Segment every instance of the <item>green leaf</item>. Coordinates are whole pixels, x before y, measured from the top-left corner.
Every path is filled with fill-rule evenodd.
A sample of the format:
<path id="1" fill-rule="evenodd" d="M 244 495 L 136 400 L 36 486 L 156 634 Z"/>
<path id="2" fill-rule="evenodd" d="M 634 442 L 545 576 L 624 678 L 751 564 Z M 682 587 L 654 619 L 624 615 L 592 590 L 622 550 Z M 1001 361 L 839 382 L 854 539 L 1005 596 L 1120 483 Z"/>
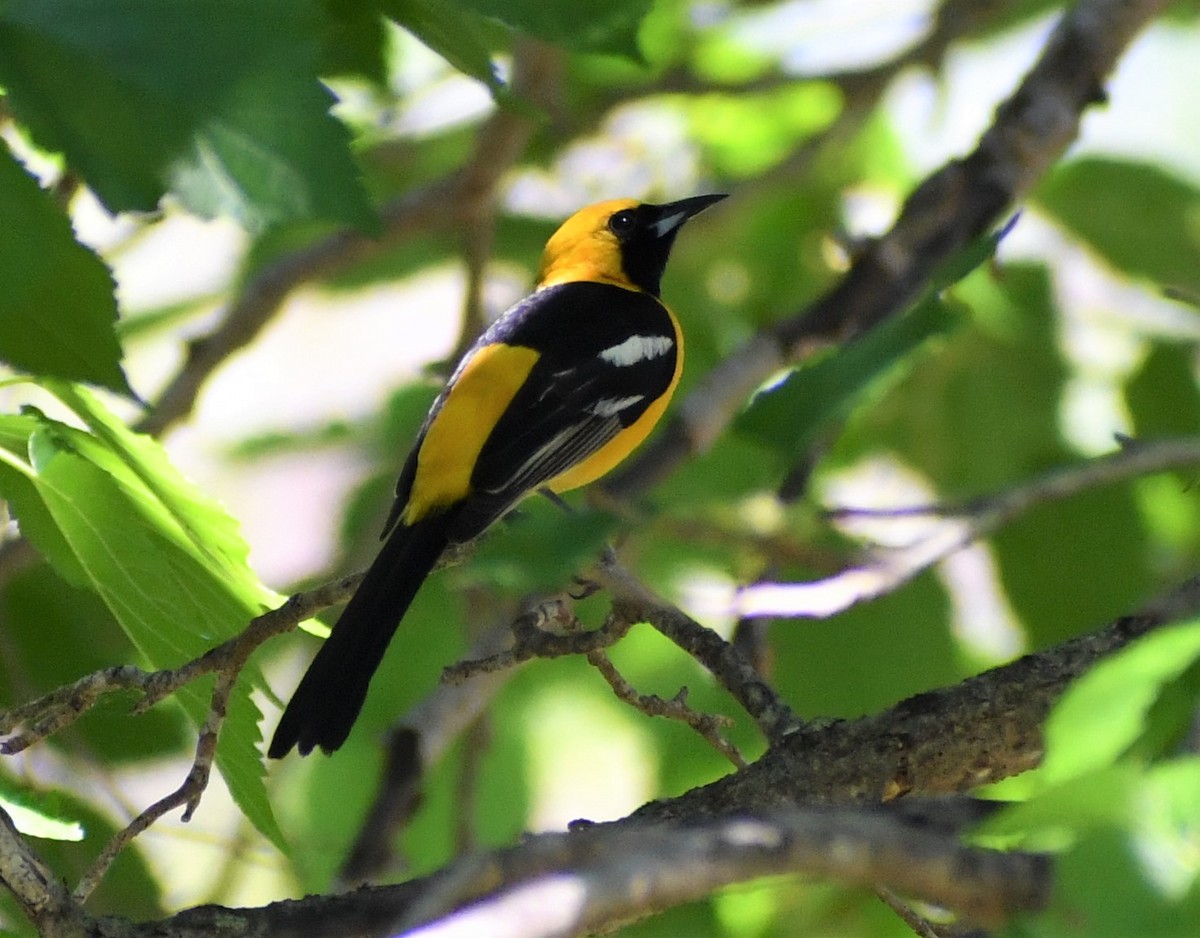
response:
<path id="1" fill-rule="evenodd" d="M 85 835 L 85 829 L 78 819 L 63 812 L 54 797 L 41 794 L 24 787 L 17 787 L 0 775 L 0 807 L 9 814 L 19 832 L 38 838 L 73 842 L 82 840 Z"/>
<path id="2" fill-rule="evenodd" d="M 547 3 L 540 0 L 458 0 L 461 7 L 498 20 L 515 29 L 545 41 L 577 51 L 610 53 L 636 60 L 641 58 L 637 43 L 637 34 L 640 23 L 651 7 L 651 0 L 579 0 L 573 3 Z"/>
<path id="3" fill-rule="evenodd" d="M 52 200 L 12 157 L 4 143 L 0 143 L 0 253 L 0 359 L 23 371 L 98 384 L 123 394 L 132 394 L 120 365 L 122 352 L 115 333 L 117 310 L 111 273 L 95 254 L 75 240 L 70 223 Z"/>
<path id="4" fill-rule="evenodd" d="M 616 525 L 616 519 L 604 513 L 585 509 L 577 509 L 567 512 L 543 499 L 527 501 L 508 521 L 492 529 L 470 562 L 470 575 L 484 577 L 514 593 L 541 589 L 560 588 L 574 575 L 580 573 L 595 560 Z"/>
<path id="5" fill-rule="evenodd" d="M 0 700 L 17 701 L 30 697 L 33 689 L 43 690 L 72 684 L 79 677 L 132 659 L 129 640 L 100 596 L 86 585 L 76 588 L 64 582 L 50 564 L 35 564 L 9 579 L 0 595 L 0 608 L 7 645 L 6 660 L 22 663 L 0 674 Z M 107 764 L 119 770 L 147 760 L 177 757 L 195 747 L 195 733 L 181 708 L 170 705 L 153 708 L 132 718 L 130 711 L 140 697 L 135 691 L 108 694 L 66 732 L 52 736 L 46 744 L 69 754 L 86 750 L 103 754 Z M 89 839 L 95 829 L 88 826 Z"/>
<path id="6" fill-rule="evenodd" d="M 1006 838 L 1006 846 L 1030 850 L 1062 849 L 1075 841 L 1081 833 L 1111 827 L 1128 828 L 1140 813 L 1136 795 L 1142 782 L 1143 770 L 1133 764 L 1119 764 L 1077 776 L 1046 789 L 1027 801 L 1010 805 L 976 829 L 975 834 L 985 839 L 995 837 Z"/>
<path id="7" fill-rule="evenodd" d="M 500 92 L 504 87 L 498 76 L 490 51 L 483 39 L 482 25 L 476 16 L 442 0 L 381 0 L 381 8 L 385 14 L 460 71 L 482 82 L 494 93 Z"/>
<path id="8" fill-rule="evenodd" d="M 932 337 L 948 334 L 963 317 L 939 299 L 931 296 L 906 315 L 889 320 L 833 355 L 791 372 L 781 381 L 755 395 L 746 409 L 734 422 L 734 431 L 765 443 L 789 459 L 801 457 L 829 424 L 848 415 L 866 388 L 904 361 Z"/>
<path id="9" fill-rule="evenodd" d="M 1137 372 L 1126 385 L 1125 397 L 1136 437 L 1147 439 L 1195 434 L 1200 432 L 1200 394 L 1193 368 L 1193 348 L 1189 345 L 1170 345 L 1162 343 L 1153 346 Z"/>
<path id="10" fill-rule="evenodd" d="M 1046 723 L 1046 756 L 1039 775 L 1050 785 L 1110 765 L 1135 742 L 1146 726 L 1147 715 L 1167 684 L 1181 676 L 1200 655 L 1200 625 L 1199 621 L 1165 628 L 1139 639 L 1117 654 L 1101 662 L 1072 685 L 1057 704 Z"/>
<path id="11" fill-rule="evenodd" d="M 1072 850 L 1055 860 L 1055 886 L 1050 908 L 1037 916 L 1023 919 L 999 934 L 1013 938 L 1128 938 L 1132 936 L 1152 936 L 1156 938 L 1193 938 L 1200 915 L 1200 890 L 1194 886 L 1182 895 L 1174 895 L 1158 881 L 1154 867 L 1161 860 L 1154 849 L 1138 836 L 1110 828 L 1088 832 Z"/>
<path id="12" fill-rule="evenodd" d="M 82 0 L 14 0 L 0 7 L 0 82 L 6 87 L 13 113 L 26 125 L 43 148 L 61 152 L 111 210 L 153 210 L 169 186 L 177 186 L 187 206 L 203 213 L 229 212 L 252 228 L 294 218 L 319 218 L 368 226 L 374 219 L 349 151 L 348 131 L 327 113 L 332 98 L 316 79 L 321 21 L 314 0 L 261 0 L 253 4 L 224 0 L 165 3 L 160 0 L 115 0 L 100 4 Z"/>
<path id="13" fill-rule="evenodd" d="M 160 443 L 149 436 L 133 432 L 104 407 L 96 397 L 83 388 L 61 382 L 44 382 L 44 386 L 80 417 L 105 449 L 93 449 L 91 458 L 102 461 L 113 455 L 152 498 L 150 505 L 160 507 L 172 525 L 177 525 L 192 549 L 215 569 L 249 606 L 254 607 L 276 604 L 283 598 L 264 587 L 248 565 L 249 547 L 240 534 L 238 523 L 219 503 L 205 495 L 174 467 Z M 89 446 L 88 437 L 76 438 L 76 445 Z M 126 488 L 136 489 L 136 485 L 130 484 Z"/>
<path id="14" fill-rule="evenodd" d="M 244 584 L 228 579 L 229 565 L 224 553 L 201 549 L 188 536 L 194 517 L 179 521 L 172 510 L 181 503 L 177 487 L 163 487 L 169 504 L 162 504 L 141 479 L 157 483 L 156 473 L 142 464 L 132 468 L 119 458 L 79 431 L 47 420 L 31 437 L 30 447 L 38 492 L 95 591 L 104 599 L 131 641 L 153 668 L 176 667 L 241 630 L 261 607 L 245 595 Z M 266 796 L 258 747 L 260 713 L 249 697 L 251 684 L 262 680 L 248 667 L 236 686 L 218 744 L 216 761 L 237 804 L 256 827 L 283 849 L 285 844 Z M 203 723 L 208 709 L 207 694 L 193 683 L 175 695 L 197 726 Z"/>
<path id="15" fill-rule="evenodd" d="M 1 415 L 0 420 L 0 496 L 7 502 L 12 513 L 17 518 L 21 533 L 54 568 L 63 579 L 76 586 L 87 586 L 87 577 L 46 507 L 37 488 L 28 458 L 30 437 L 39 427 L 39 419 L 30 415 Z"/>
<path id="16" fill-rule="evenodd" d="M 1089 245 L 1116 268 L 1132 276 L 1147 278 L 1160 287 L 1178 287 L 1193 291 L 1200 287 L 1200 190 L 1154 165 L 1089 157 L 1058 168 L 1033 194 L 1039 205 Z M 1130 236 L 1130 219 L 1137 219 L 1137 236 Z"/>
<path id="17" fill-rule="evenodd" d="M 322 0 L 323 14 L 320 74 L 327 76 L 353 75 L 362 77 L 380 87 L 387 86 L 386 35 L 383 18 L 374 4 L 355 0 Z"/>
<path id="18" fill-rule="evenodd" d="M 843 105 L 842 97 L 833 85 L 821 82 L 809 82 L 761 93 L 711 93 L 682 96 L 679 102 L 688 118 L 692 135 L 705 149 L 717 172 L 739 178 L 756 176 L 793 154 L 799 142 L 824 130 L 837 118 Z"/>

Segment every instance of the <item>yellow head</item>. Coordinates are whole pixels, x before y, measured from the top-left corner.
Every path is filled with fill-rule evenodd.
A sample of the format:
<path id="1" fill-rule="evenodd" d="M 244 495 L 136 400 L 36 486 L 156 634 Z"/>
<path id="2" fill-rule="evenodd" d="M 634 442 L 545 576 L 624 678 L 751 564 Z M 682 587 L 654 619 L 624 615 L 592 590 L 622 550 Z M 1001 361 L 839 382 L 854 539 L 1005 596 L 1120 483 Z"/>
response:
<path id="1" fill-rule="evenodd" d="M 609 283 L 658 296 L 660 281 L 676 234 L 685 221 L 725 196 L 705 195 L 660 205 L 642 203 L 628 199 L 606 200 L 581 209 L 565 221 L 549 240 L 544 251 L 538 280 L 540 286 L 583 280 Z"/>

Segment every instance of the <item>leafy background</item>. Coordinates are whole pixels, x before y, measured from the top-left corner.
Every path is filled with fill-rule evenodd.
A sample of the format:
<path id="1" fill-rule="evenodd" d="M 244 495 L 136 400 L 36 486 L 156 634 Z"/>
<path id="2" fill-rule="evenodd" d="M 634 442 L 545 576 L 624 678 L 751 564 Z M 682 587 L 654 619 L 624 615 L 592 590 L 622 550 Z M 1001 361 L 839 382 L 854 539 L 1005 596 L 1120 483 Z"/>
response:
<path id="1" fill-rule="evenodd" d="M 682 235 L 663 288 L 689 334 L 684 394 L 718 359 L 836 279 L 854 239 L 880 232 L 921 175 L 969 146 L 1034 56 L 1059 5 L 1030 1 L 977 17 L 934 72 L 903 58 L 931 30 L 949 28 L 928 3 L 696 4 L 673 0 L 573 4 L 432 0 L 191 0 L 7 0 L 0 9 L 0 357 L 12 368 L 0 416 L 0 493 L 44 563 L 4 561 L 0 702 L 15 704 L 110 663 L 174 666 L 231 634 L 281 593 L 328 579 L 369 559 L 393 476 L 459 334 L 471 224 L 460 219 L 310 279 L 254 341 L 215 372 L 189 419 L 158 444 L 127 429 L 229 302 L 275 264 L 347 225 L 369 236 L 385 229 L 378 210 L 462 166 L 486 117 L 500 107 L 536 121 L 531 143 L 503 180 L 482 303 L 493 315 L 529 286 L 540 245 L 561 217 L 595 197 L 734 193 Z M 1161 294 L 1200 295 L 1200 109 L 1163 90 L 1200 81 L 1196 5 L 1179 3 L 1132 51 L 1070 157 L 1039 187 L 997 256 L 954 287 L 950 303 L 920 311 L 845 354 L 814 362 L 638 506 L 649 520 L 622 536 L 628 565 L 707 623 L 727 631 L 733 586 L 764 576 L 807 579 L 832 570 L 861 532 L 827 524 L 823 504 L 902 504 L 983 494 L 1113 446 L 1114 433 L 1149 438 L 1200 432 L 1196 310 Z M 828 620 L 771 624 L 772 679 L 803 715 L 859 715 L 1107 622 L 1197 567 L 1200 512 L 1192 477 L 1179 473 L 1138 480 L 1041 507 L 893 594 Z M 191 824 L 163 821 L 121 857 L 91 908 L 141 918 L 206 901 L 245 905 L 327 888 L 374 790 L 381 734 L 469 645 L 473 623 L 502 614 L 521 591 L 559 581 L 583 551 L 533 507 L 528 529 L 503 532 L 472 562 L 427 583 L 345 749 L 332 759 L 291 760 L 264 771 L 255 752 L 261 712 L 268 730 L 313 648 L 304 635 L 274 642 L 239 689 L 218 758 L 222 774 Z M 1086 679 L 1054 718 L 1047 767 L 1000 789 L 1027 802 L 980 835 L 1066 850 L 1055 910 L 1025 926 L 1037 934 L 1195 933 L 1200 810 L 1196 760 L 1172 748 L 1192 713 L 1196 627 L 1160 635 Z M 624 709 L 581 660 L 529 664 L 502 689 L 485 724 L 433 768 L 423 806 L 404 836 L 408 873 L 432 871 L 468 844 L 501 844 L 577 817 L 608 818 L 714 778 L 727 767 L 689 731 Z M 0 797 L 50 824 L 39 847 L 69 881 L 128 815 L 177 785 L 190 757 L 204 686 L 135 718 L 111 701 L 45 745 L 0 765 Z M 625 930 L 628 935 L 906 935 L 906 927 L 868 894 L 790 880 L 732 890 Z M 647 629 L 635 630 L 613 656 L 638 689 L 670 696 L 686 684 L 693 705 L 734 716 L 733 739 L 753 756 L 762 743 L 695 665 Z M 562 48 L 566 63 L 552 109 L 512 90 L 512 50 L 537 40 Z M 804 498 L 778 499 L 780 482 L 814 444 L 824 452 Z M 861 92 L 873 68 L 886 80 L 878 100 Z M 26 927 L 5 895 L 3 927 Z"/>

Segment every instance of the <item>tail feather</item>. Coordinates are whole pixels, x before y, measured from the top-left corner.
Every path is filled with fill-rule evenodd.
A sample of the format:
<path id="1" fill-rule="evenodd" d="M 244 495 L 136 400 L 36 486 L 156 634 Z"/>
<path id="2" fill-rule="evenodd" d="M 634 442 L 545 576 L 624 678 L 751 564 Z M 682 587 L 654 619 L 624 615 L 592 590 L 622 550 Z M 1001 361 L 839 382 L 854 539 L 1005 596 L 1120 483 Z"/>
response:
<path id="1" fill-rule="evenodd" d="M 451 517 L 445 513 L 423 519 L 412 526 L 398 525 L 391 534 L 303 677 L 281 719 L 268 751 L 270 758 L 283 758 L 295 745 L 303 756 L 318 746 L 328 754 L 342 746 L 363 705 L 371 678 L 379 665 L 395 631 L 424 580 L 446 548 Z"/>

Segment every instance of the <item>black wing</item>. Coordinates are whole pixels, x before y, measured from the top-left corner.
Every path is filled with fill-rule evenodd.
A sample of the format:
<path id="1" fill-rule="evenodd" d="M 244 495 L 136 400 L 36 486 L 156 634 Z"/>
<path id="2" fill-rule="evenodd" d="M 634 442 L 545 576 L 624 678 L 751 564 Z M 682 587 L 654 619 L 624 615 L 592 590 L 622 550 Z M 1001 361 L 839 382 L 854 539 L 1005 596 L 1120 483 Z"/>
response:
<path id="1" fill-rule="evenodd" d="M 540 352 L 537 363 L 484 444 L 471 479 L 473 493 L 460 510 L 451 536 L 456 542 L 474 537 L 528 493 L 588 458 L 635 421 L 672 385 L 678 353 L 674 324 L 667 310 L 654 297 L 607 284 L 576 282 L 543 289 L 512 309 L 480 340 L 530 347 Z"/>

